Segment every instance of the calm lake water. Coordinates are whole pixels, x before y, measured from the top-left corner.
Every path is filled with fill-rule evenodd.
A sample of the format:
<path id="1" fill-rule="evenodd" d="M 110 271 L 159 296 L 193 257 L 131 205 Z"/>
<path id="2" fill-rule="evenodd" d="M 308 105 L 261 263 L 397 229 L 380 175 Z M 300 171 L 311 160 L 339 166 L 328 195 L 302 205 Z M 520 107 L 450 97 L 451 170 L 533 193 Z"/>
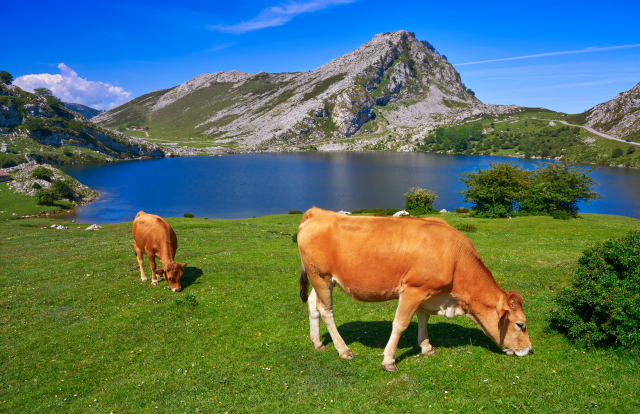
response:
<path id="1" fill-rule="evenodd" d="M 185 212 L 200 217 L 232 219 L 272 214 L 282 214 L 292 210 L 304 211 L 313 206 L 337 211 L 379 207 L 400 209 L 404 207 L 404 194 L 411 187 L 428 188 L 439 196 L 434 203 L 434 208 L 452 210 L 458 206 L 464 206 L 463 196 L 456 192 L 466 187 L 459 179 L 462 173 L 488 167 L 490 163 L 511 161 L 532 170 L 539 160 L 476 156 L 457 156 L 421 153 L 359 152 L 317 153 L 283 154 L 240 154 L 217 157 L 191 157 L 121 162 L 107 164 L 63 166 L 61 170 L 100 193 L 100 198 L 91 204 L 77 208 L 62 218 L 79 222 L 100 224 L 132 221 L 139 210 L 165 217 L 182 217 Z M 619 215 L 640 218 L 640 170 L 601 167 L 590 174 L 600 185 L 595 190 L 607 198 L 580 205 L 580 212 Z"/>

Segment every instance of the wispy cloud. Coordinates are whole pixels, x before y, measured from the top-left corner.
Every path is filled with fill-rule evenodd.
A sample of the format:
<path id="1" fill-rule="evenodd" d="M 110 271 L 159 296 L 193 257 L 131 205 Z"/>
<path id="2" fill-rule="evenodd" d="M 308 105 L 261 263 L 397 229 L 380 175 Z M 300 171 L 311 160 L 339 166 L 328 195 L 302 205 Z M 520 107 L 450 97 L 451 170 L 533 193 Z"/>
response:
<path id="1" fill-rule="evenodd" d="M 304 2 L 290 2 L 270 7 L 261 11 L 258 16 L 250 20 L 233 25 L 216 25 L 208 26 L 211 30 L 229 33 L 240 34 L 271 27 L 284 25 L 298 15 L 318 11 L 336 5 L 351 3 L 358 0 L 312 0 Z"/>
<path id="2" fill-rule="evenodd" d="M 574 54 L 597 52 L 606 51 L 625 49 L 640 47 L 640 44 L 635 44 L 633 45 L 627 45 L 607 47 L 590 47 L 580 50 L 571 51 L 555 52 L 532 55 L 489 60 L 454 64 L 454 66 L 460 66 L 477 64 L 495 62 L 515 60 L 533 58 L 555 56 Z"/>
<path id="3" fill-rule="evenodd" d="M 50 89 L 55 96 L 66 102 L 84 104 L 99 109 L 109 109 L 127 101 L 132 98 L 132 93 L 126 91 L 122 88 L 98 81 L 90 81 L 84 78 L 80 78 L 77 73 L 68 67 L 62 62 L 58 66 L 62 74 L 33 74 L 21 76 L 15 79 L 12 83 L 21 88 L 33 92 L 34 88 L 44 87 Z"/>

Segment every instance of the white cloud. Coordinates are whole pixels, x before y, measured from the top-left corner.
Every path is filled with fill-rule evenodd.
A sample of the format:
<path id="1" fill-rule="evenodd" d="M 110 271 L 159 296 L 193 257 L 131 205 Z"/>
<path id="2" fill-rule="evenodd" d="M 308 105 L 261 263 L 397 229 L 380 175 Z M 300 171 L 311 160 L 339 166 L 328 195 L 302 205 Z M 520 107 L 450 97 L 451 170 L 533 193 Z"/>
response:
<path id="1" fill-rule="evenodd" d="M 514 60 L 541 57 L 555 56 L 564 55 L 595 52 L 615 50 L 633 48 L 640 47 L 640 44 L 635 44 L 633 45 L 627 45 L 607 47 L 589 47 L 585 49 L 572 51 L 555 52 L 532 55 L 489 60 L 483 61 L 469 62 L 465 63 L 453 64 L 453 66 L 460 66 L 494 62 Z"/>
<path id="2" fill-rule="evenodd" d="M 225 25 L 216 25 L 208 27 L 212 30 L 239 34 L 257 30 L 269 27 L 280 26 L 288 22 L 299 14 L 314 12 L 320 10 L 336 5 L 351 3 L 358 0 L 312 0 L 305 2 L 288 2 L 288 3 L 270 7 L 261 11 L 258 16 L 250 20 L 242 22 L 238 24 L 229 26 Z"/>
<path id="3" fill-rule="evenodd" d="M 50 89 L 53 94 L 64 102 L 83 104 L 98 109 L 109 109 L 121 104 L 131 99 L 132 93 L 124 90 L 123 88 L 114 86 L 110 84 L 97 81 L 90 81 L 84 78 L 80 78 L 77 73 L 68 67 L 62 62 L 58 66 L 62 74 L 35 74 L 20 76 L 13 81 L 13 84 L 25 90 L 33 92 L 35 88 L 43 87 Z"/>

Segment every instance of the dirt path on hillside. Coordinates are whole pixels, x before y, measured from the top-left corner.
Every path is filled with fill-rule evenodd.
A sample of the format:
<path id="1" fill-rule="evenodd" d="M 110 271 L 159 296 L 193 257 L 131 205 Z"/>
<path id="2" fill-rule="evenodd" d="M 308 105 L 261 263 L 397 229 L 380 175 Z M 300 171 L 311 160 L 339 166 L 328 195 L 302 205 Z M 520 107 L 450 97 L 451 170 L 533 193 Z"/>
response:
<path id="1" fill-rule="evenodd" d="M 598 131 L 586 126 L 574 125 L 562 120 L 557 120 L 537 118 L 530 118 L 533 119 L 542 120 L 555 122 L 559 122 L 568 126 L 577 127 L 582 128 L 592 133 L 604 138 L 621 142 L 628 144 L 632 144 L 635 145 L 640 146 L 640 143 L 635 142 L 631 141 L 627 142 L 627 141 Z"/>

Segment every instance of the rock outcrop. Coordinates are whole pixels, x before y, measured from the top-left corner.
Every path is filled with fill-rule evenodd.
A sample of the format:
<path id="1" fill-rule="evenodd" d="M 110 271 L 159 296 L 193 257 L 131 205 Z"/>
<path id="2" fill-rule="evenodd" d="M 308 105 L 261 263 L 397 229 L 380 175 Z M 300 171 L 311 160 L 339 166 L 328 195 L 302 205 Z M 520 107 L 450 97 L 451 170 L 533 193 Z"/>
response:
<path id="1" fill-rule="evenodd" d="M 609 101 L 597 105 L 584 113 L 586 116 L 586 125 L 597 130 L 622 139 L 630 139 L 640 143 L 640 82 L 631 89 L 618 95 Z"/>

